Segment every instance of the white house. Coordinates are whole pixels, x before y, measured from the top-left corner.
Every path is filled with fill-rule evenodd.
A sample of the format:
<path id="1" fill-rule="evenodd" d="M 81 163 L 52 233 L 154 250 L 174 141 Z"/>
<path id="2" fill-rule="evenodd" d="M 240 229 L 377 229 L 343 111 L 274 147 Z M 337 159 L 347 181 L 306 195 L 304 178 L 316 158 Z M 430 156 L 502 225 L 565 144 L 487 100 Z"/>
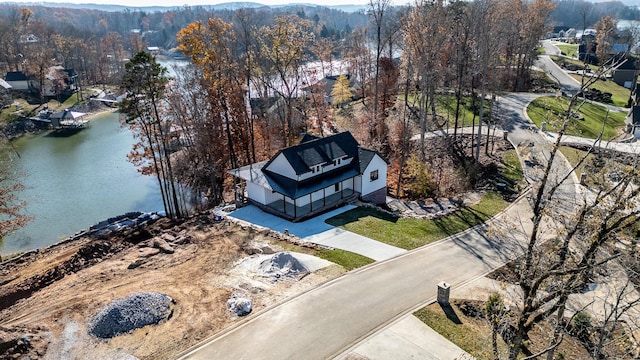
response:
<path id="1" fill-rule="evenodd" d="M 235 169 L 230 171 L 232 175 L 244 180 L 246 193 L 249 201 L 264 210 L 292 221 L 298 221 L 339 206 L 357 198 L 374 203 L 384 203 L 386 198 L 387 162 L 377 152 L 360 147 L 349 131 L 338 134 L 322 138 L 306 135 L 298 145 L 282 149 L 269 160 Z"/>

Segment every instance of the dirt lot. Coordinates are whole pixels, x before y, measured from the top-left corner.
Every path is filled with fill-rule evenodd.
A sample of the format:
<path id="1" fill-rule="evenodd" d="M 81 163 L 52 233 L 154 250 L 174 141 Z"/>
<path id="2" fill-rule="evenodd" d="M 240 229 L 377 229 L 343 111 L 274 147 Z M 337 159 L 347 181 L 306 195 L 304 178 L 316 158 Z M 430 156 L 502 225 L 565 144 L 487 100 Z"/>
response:
<path id="1" fill-rule="evenodd" d="M 295 279 L 288 278 L 273 282 L 268 279 L 250 279 L 249 275 L 228 271 L 237 260 L 256 250 L 253 244 L 257 242 L 277 248 L 277 239 L 270 233 L 260 233 L 229 222 L 213 223 L 204 214 L 177 226 L 163 219 L 146 230 L 132 231 L 105 239 L 83 238 L 56 246 L 0 264 L 0 358 L 12 358 L 8 353 L 15 352 L 15 358 L 28 354 L 33 358 L 127 358 L 127 353 L 142 359 L 163 359 L 172 357 L 210 336 L 251 316 L 240 318 L 226 308 L 226 302 L 232 294 L 247 294 L 253 302 L 252 315 L 287 298 L 340 275 L 345 271 L 340 266 L 333 265 L 306 276 Z M 87 330 L 88 323 L 104 306 L 117 299 L 142 291 L 151 291 L 167 294 L 176 301 L 170 319 L 157 325 L 148 326 L 108 340 L 101 340 L 90 335 Z M 153 240 L 162 234 L 165 241 L 162 246 Z"/>

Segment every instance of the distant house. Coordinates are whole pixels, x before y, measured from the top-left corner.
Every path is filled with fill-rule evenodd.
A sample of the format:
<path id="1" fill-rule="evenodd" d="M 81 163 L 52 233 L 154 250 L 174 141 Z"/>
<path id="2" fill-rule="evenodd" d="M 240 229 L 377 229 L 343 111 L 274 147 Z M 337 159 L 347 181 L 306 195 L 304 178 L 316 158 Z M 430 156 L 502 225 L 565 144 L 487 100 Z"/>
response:
<path id="1" fill-rule="evenodd" d="M 5 81 L 11 86 L 13 91 L 20 91 L 29 92 L 35 89 L 39 88 L 38 80 L 32 76 L 28 76 L 19 70 L 15 72 L 7 72 L 5 77 Z"/>
<path id="2" fill-rule="evenodd" d="M 326 210 L 337 207 L 357 198 L 377 204 L 386 202 L 387 162 L 377 152 L 360 147 L 349 131 L 322 138 L 306 135 L 298 145 L 282 149 L 269 160 L 231 170 L 230 174 L 244 181 L 248 200 L 265 211 L 293 221 L 306 219 Z"/>
<path id="3" fill-rule="evenodd" d="M 617 84 L 626 88 L 631 89 L 636 80 L 636 77 L 638 69 L 637 63 L 637 59 L 632 57 L 628 57 L 612 70 L 612 80 Z"/>

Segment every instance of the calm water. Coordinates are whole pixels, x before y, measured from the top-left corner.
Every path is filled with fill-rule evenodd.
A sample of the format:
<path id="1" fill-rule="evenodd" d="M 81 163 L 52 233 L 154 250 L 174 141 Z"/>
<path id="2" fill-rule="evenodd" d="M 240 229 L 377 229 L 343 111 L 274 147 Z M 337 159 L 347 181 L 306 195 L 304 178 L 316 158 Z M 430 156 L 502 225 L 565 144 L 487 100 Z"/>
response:
<path id="1" fill-rule="evenodd" d="M 120 127 L 117 113 L 107 113 L 94 118 L 86 129 L 67 137 L 57 137 L 48 132 L 23 137 L 14 142 L 21 156 L 15 164 L 23 176 L 26 189 L 18 195 L 28 203 L 24 212 L 35 219 L 0 243 L 0 254 L 7 254 L 47 246 L 107 218 L 131 211 L 153 211 L 162 210 L 162 202 L 155 177 L 140 175 L 126 157 L 130 150 L 134 140 L 130 132 Z"/>

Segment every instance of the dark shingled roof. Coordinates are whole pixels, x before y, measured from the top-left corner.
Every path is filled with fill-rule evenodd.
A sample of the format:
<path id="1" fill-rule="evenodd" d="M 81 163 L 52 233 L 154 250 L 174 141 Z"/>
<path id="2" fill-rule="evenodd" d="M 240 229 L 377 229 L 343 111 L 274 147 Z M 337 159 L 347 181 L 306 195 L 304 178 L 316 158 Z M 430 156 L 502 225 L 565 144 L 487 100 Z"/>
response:
<path id="1" fill-rule="evenodd" d="M 297 175 L 308 173 L 313 166 L 320 165 L 324 163 L 330 163 L 334 160 L 345 156 L 352 157 L 357 161 L 359 145 L 350 132 L 344 132 L 338 134 L 323 138 L 308 139 L 308 141 L 281 150 L 271 159 L 275 159 L 280 154 L 284 155 L 287 160 L 291 165 Z M 268 171 L 270 160 L 263 169 Z"/>
<path id="2" fill-rule="evenodd" d="M 298 198 L 336 183 L 362 174 L 377 152 L 371 150 L 360 148 L 357 142 L 350 132 L 345 132 L 323 138 L 311 136 L 305 136 L 300 144 L 283 149 L 264 165 L 262 171 L 270 187 L 275 191 L 292 198 Z M 281 154 L 284 156 L 294 169 L 297 175 L 308 173 L 311 167 L 325 163 L 331 164 L 333 160 L 344 157 L 353 158 L 353 161 L 348 164 L 301 181 L 297 181 L 283 176 L 267 169 L 273 160 Z"/>
<path id="3" fill-rule="evenodd" d="M 24 81 L 28 79 L 26 75 L 22 72 L 20 71 L 16 71 L 18 72 L 7 72 L 5 79 L 7 81 Z"/>

